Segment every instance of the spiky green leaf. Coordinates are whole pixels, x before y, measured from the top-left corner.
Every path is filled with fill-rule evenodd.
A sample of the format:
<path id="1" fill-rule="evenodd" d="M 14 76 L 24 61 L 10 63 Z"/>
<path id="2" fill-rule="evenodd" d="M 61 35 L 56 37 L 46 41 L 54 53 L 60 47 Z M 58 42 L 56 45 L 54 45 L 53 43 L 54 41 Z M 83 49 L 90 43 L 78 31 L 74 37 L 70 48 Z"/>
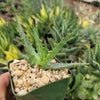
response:
<path id="1" fill-rule="evenodd" d="M 98 40 L 96 43 L 95 53 L 95 57 L 97 62 L 100 63 L 100 42 Z"/>
<path id="2" fill-rule="evenodd" d="M 56 45 L 46 58 L 45 57 L 41 63 L 39 64 L 44 65 L 45 65 L 49 63 L 51 59 L 53 59 L 56 55 L 61 49 L 66 42 L 68 38 L 67 35 L 61 42 Z"/>
<path id="3" fill-rule="evenodd" d="M 67 52 L 65 53 L 71 54 L 76 52 L 79 51 L 80 48 L 78 47 L 74 47 L 70 49 L 64 48 L 62 48 L 62 52 Z"/>
<path id="4" fill-rule="evenodd" d="M 90 63 L 92 58 L 91 57 L 91 51 L 89 47 L 87 51 L 86 54 L 87 52 L 86 62 L 89 63 Z"/>
<path id="5" fill-rule="evenodd" d="M 32 37 L 34 38 L 36 44 L 36 48 L 38 52 L 39 56 L 42 61 L 43 58 L 43 52 L 42 43 L 40 39 L 39 38 L 37 31 L 34 26 L 33 24 L 32 26 L 32 32 L 30 32 Z"/>
<path id="6" fill-rule="evenodd" d="M 23 29 L 22 26 L 21 26 L 19 21 L 17 17 L 15 18 L 17 18 L 17 22 L 18 26 L 17 25 L 20 36 L 22 39 L 25 46 L 25 49 L 27 53 L 27 55 L 29 59 L 32 63 L 36 64 L 40 63 L 40 59 L 38 54 L 36 53 L 34 47 L 33 49 L 32 45 L 25 34 Z"/>
<path id="7" fill-rule="evenodd" d="M 76 89 L 80 84 L 82 80 L 82 74 L 80 73 L 78 73 L 75 78 L 75 84 L 73 86 L 67 93 L 69 93 Z"/>
<path id="8" fill-rule="evenodd" d="M 71 68 L 81 66 L 89 65 L 89 63 L 48 63 L 48 64 L 44 66 L 40 66 L 41 68 L 48 69 L 56 69 L 54 70 L 59 69 Z"/>

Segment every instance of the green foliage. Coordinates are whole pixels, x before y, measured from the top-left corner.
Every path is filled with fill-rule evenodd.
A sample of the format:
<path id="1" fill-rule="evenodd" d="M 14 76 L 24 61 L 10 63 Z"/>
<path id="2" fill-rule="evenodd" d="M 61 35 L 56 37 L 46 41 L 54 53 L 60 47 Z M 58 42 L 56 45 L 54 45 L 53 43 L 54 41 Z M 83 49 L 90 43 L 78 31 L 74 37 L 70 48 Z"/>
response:
<path id="1" fill-rule="evenodd" d="M 98 86 L 99 88 L 100 82 L 99 77 L 96 76 L 92 74 L 89 74 L 83 75 L 79 72 L 75 77 L 75 81 L 74 79 L 75 83 L 74 81 L 72 89 L 71 87 L 69 87 L 69 88 L 67 92 L 67 94 L 66 98 L 69 100 L 69 99 L 74 100 L 98 100 L 99 96 L 99 91 L 100 89 L 96 87 Z M 72 79 L 69 85 L 69 86 L 71 86 L 73 81 L 73 76 Z"/>
<path id="2" fill-rule="evenodd" d="M 39 13 L 41 8 L 42 8 L 42 3 L 44 5 L 46 10 L 50 12 L 52 9 L 53 8 L 57 6 L 59 6 L 61 10 L 63 3 L 63 1 L 61 0 L 37 0 L 37 2 L 34 0 L 32 1 L 34 2 L 33 5 L 34 9 L 33 10 L 35 14 Z"/>
<path id="3" fill-rule="evenodd" d="M 0 27 L 0 63 L 6 65 L 7 65 L 7 62 L 14 59 L 18 59 L 20 57 L 16 54 L 21 51 L 14 45 L 14 41 L 13 41 L 15 34 L 16 36 L 16 31 L 15 24 L 12 20 L 11 22 L 9 22 Z"/>
<path id="4" fill-rule="evenodd" d="M 15 27 L 14 23 L 10 22 L 11 23 L 7 23 L 0 27 L 0 50 L 3 50 L 1 51 L 6 50 L 7 50 L 9 46 L 9 45 L 13 43 L 14 33 L 15 30 L 16 32 L 14 25 Z M 10 35 L 9 36 L 9 34 L 10 34 Z"/>
<path id="5" fill-rule="evenodd" d="M 34 39 L 36 44 L 36 49 L 35 51 L 35 48 L 32 47 L 32 45 L 25 34 L 23 29 L 22 26 L 21 26 L 19 21 L 17 17 L 18 30 L 21 38 L 22 38 L 24 46 L 25 46 L 26 54 L 27 52 L 28 60 L 32 63 L 30 64 L 34 64 L 41 65 L 39 66 L 44 68 L 45 65 L 45 70 L 46 68 L 47 70 L 49 65 L 49 69 L 52 69 L 53 69 L 52 64 L 48 65 L 50 61 L 50 60 L 54 58 L 55 56 L 63 46 L 66 42 L 68 39 L 67 35 L 61 42 L 60 42 L 55 46 L 49 54 L 48 54 L 47 50 L 48 52 L 47 46 L 42 47 L 44 46 L 42 46 L 42 42 L 41 42 L 37 33 L 37 31 L 35 27 L 33 26 L 35 25 L 32 25 L 30 33 Z M 63 68 L 66 68 L 74 66 L 82 66 L 86 64 L 84 63 L 80 64 L 74 63 L 72 64 L 66 64 L 66 67 L 64 64 Z M 59 69 L 62 65 L 61 63 L 57 64 L 60 66 L 57 67 L 55 63 L 54 68 Z M 37 53 L 36 51 L 37 50 Z"/>
<path id="6" fill-rule="evenodd" d="M 68 9 L 65 9 L 61 11 L 59 16 L 55 17 L 53 21 L 54 24 L 52 29 L 51 30 L 52 38 L 48 38 L 49 43 L 51 48 L 54 48 L 56 43 L 59 43 L 63 38 L 67 36 L 68 38 L 65 45 L 63 47 L 57 55 L 56 58 L 59 59 L 59 60 L 64 62 L 68 60 L 68 56 L 74 54 L 78 52 L 81 48 L 78 44 L 78 43 L 82 41 L 80 41 L 81 39 L 81 35 L 79 34 L 80 32 L 80 28 L 78 28 L 77 21 L 78 19 L 74 16 L 75 17 L 71 17 L 73 16 L 73 11 L 72 11 Z M 62 61 L 62 58 L 66 58 L 64 59 Z"/>
<path id="7" fill-rule="evenodd" d="M 59 69 L 70 68 L 74 68 L 79 66 L 90 65 L 87 63 L 82 63 L 84 64 L 80 63 L 49 63 L 48 65 L 42 66 L 42 68 L 46 69 L 44 68 L 49 69 L 56 69 L 54 70 Z M 69 91 L 75 90 L 74 89 L 74 86 L 73 89 Z M 79 82 L 75 83 L 77 84 Z M 41 67 L 41 66 L 40 65 L 40 67 Z M 77 77 L 76 76 L 76 78 L 77 78 Z M 76 87 L 76 84 L 75 86 Z"/>
<path id="8" fill-rule="evenodd" d="M 76 96 L 75 95 L 76 95 L 76 91 L 75 90 L 77 90 L 77 88 L 79 87 L 80 84 L 81 84 L 83 77 L 82 74 L 80 72 L 75 77 L 71 77 L 70 82 L 69 82 L 69 88 L 68 88 L 68 91 L 66 92 L 67 95 L 66 95 L 66 99 L 68 99 L 68 100 L 71 99 L 71 100 L 75 100 Z M 72 84 L 73 81 L 74 80 L 74 83 Z M 74 94 L 73 91 L 75 91 Z M 75 95 L 74 95 L 75 94 Z M 78 100 L 78 99 L 77 99 Z"/>
<path id="9" fill-rule="evenodd" d="M 24 16 L 27 16 L 29 17 L 35 12 L 33 11 L 34 7 L 32 10 L 32 7 L 34 3 L 34 1 L 32 0 L 20 0 L 20 1 L 22 4 L 18 12 L 16 12 L 22 15 L 24 14 Z M 36 4 L 36 1 L 35 2 Z"/>
<path id="10" fill-rule="evenodd" d="M 22 38 L 24 46 L 25 44 L 25 49 L 29 57 L 29 59 L 31 62 L 36 64 L 40 63 L 40 59 L 38 54 L 36 53 L 34 47 L 33 49 L 32 45 L 27 38 L 23 30 L 22 26 L 21 26 L 19 21 L 17 21 L 18 23 L 18 30 L 20 34 L 21 39 Z"/>
<path id="11" fill-rule="evenodd" d="M 34 40 L 31 35 L 31 30 L 30 26 L 32 26 L 33 22 L 32 16 L 30 15 L 29 17 L 20 15 L 18 13 L 18 18 L 20 22 L 20 23 L 24 29 L 24 31 L 27 35 L 28 39 L 32 42 L 33 46 L 35 44 L 34 41 Z M 14 19 L 15 21 L 17 20 L 15 19 Z M 19 38 L 19 40 L 20 40 L 20 39 Z"/>
<path id="12" fill-rule="evenodd" d="M 39 35 L 41 39 L 42 39 L 46 38 L 47 40 L 48 35 L 52 34 L 50 33 L 53 25 L 54 24 L 53 21 L 55 17 L 55 16 L 59 16 L 60 14 L 60 12 L 64 11 L 62 10 L 63 6 L 63 1 L 61 0 L 38 0 L 37 2 L 33 4 L 34 8 L 34 15 L 32 15 L 32 17 L 34 20 L 36 25 L 39 32 Z"/>
<path id="13" fill-rule="evenodd" d="M 24 14 L 24 16 L 29 16 L 33 14 L 33 10 L 31 9 L 33 4 L 33 0 L 32 1 L 30 0 L 16 0 L 18 1 L 14 0 L 5 0 L 5 2 L 0 2 L 0 10 L 1 14 L 3 12 L 9 13 L 11 15 L 9 16 L 14 16 L 16 12 L 18 14 L 19 13 L 20 14 Z M 31 3 L 30 4 L 30 2 L 31 2 Z"/>
<path id="14" fill-rule="evenodd" d="M 85 66 L 84 68 L 80 67 L 81 68 L 71 70 L 71 74 L 72 73 L 74 77 L 72 78 L 72 82 L 69 84 L 71 85 L 73 81 L 74 83 L 72 87 L 69 87 L 69 92 L 67 92 L 67 97 L 65 97 L 69 99 L 70 98 L 74 100 L 98 100 L 99 96 L 98 91 L 99 91 L 99 87 L 97 90 L 97 88 L 95 89 L 96 86 L 100 87 L 99 86 L 100 82 L 99 78 L 100 76 L 100 65 L 99 58 L 100 46 L 100 42 L 97 38 L 97 40 L 94 41 L 96 41 L 95 46 L 96 47 L 92 48 L 89 46 L 87 46 L 88 49 L 86 53 L 86 57 L 85 59 L 87 63 L 91 63 L 90 64 L 89 66 Z"/>
<path id="15" fill-rule="evenodd" d="M 100 37 L 100 30 L 96 28 L 94 27 L 96 26 L 90 26 L 92 25 L 88 26 L 82 29 L 81 32 L 81 33 L 84 38 L 85 41 L 86 39 L 87 43 L 90 42 L 88 43 L 92 45 L 92 46 L 96 43 L 96 39 L 99 39 Z"/>
<path id="16" fill-rule="evenodd" d="M 86 74 L 88 75 L 85 75 L 83 80 L 82 80 L 81 84 L 78 88 L 77 90 L 78 96 L 81 100 L 98 100 L 99 98 L 99 93 L 100 87 L 99 89 L 100 82 L 99 78 L 93 75 L 92 75 Z M 98 89 L 97 87 L 98 85 Z"/>
<path id="17" fill-rule="evenodd" d="M 8 2 L 2 3 L 2 7 L 0 4 L 1 11 L 6 11 L 13 15 L 15 14 L 15 10 L 17 14 L 18 12 L 18 17 L 17 21 L 18 29 L 16 29 L 16 25 L 15 20 L 5 24 L 0 23 L 1 27 L 0 28 L 0 63 L 5 64 L 10 60 L 14 59 L 23 58 L 27 59 L 32 65 L 32 67 L 36 64 L 40 67 L 46 69 L 50 69 L 55 70 L 59 69 L 68 68 L 72 76 L 69 85 L 69 89 L 68 89 L 66 98 L 69 100 L 97 100 L 100 95 L 100 83 L 99 79 L 100 75 L 100 40 L 99 42 L 100 36 L 100 30 L 96 29 L 95 26 L 89 26 L 89 25 L 85 19 L 81 19 L 83 22 L 81 26 L 83 27 L 79 27 L 79 19 L 75 16 L 74 12 L 67 7 L 65 7 L 62 0 L 30 0 L 19 0 L 21 4 L 22 5 L 18 4 L 18 6 L 17 10 L 15 6 L 17 1 L 13 0 Z M 16 45 L 19 45 L 19 43 L 23 44 L 25 49 L 26 54 L 22 54 L 14 44 L 16 42 L 12 41 L 15 40 L 18 44 Z M 52 63 L 50 62 L 54 57 L 58 62 L 56 63 Z M 9 7 L 10 5 L 10 9 L 6 9 L 7 5 Z M 15 36 L 20 36 L 21 37 L 17 37 Z M 22 40 L 21 42 L 18 40 Z M 18 33 L 19 30 L 19 35 Z M 63 62 L 68 62 L 66 63 Z M 84 63 L 81 62 L 86 62 Z"/>
<path id="18" fill-rule="evenodd" d="M 87 60 L 86 61 L 91 64 L 92 70 L 91 68 L 91 72 L 95 74 L 95 76 L 97 72 L 99 75 L 100 69 L 100 41 L 98 40 L 97 39 L 95 48 L 91 49 L 89 48 L 87 51 Z"/>
<path id="19" fill-rule="evenodd" d="M 71 89 L 70 88 L 68 92 L 71 92 L 77 88 L 80 84 L 82 80 L 82 74 L 80 73 L 78 73 L 75 78 L 75 82 L 72 88 Z"/>

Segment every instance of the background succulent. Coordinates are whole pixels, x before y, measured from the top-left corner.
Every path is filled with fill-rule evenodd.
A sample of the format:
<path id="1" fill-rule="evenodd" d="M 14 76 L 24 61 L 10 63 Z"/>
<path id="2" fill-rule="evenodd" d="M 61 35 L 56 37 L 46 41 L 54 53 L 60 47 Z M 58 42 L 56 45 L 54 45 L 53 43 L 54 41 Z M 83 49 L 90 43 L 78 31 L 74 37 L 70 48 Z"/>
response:
<path id="1" fill-rule="evenodd" d="M 71 58 L 70 60 L 69 55 L 72 55 L 73 53 L 73 55 L 81 49 L 81 47 L 77 44 L 82 41 L 79 40 L 81 40 L 80 27 L 79 29 L 78 24 L 77 20 L 78 22 L 77 16 L 76 18 L 73 14 L 73 11 L 72 11 L 68 9 L 65 10 L 60 12 L 60 15 L 56 17 L 55 18 L 53 21 L 54 25 L 53 23 L 53 28 L 51 29 L 51 33 L 52 37 L 50 38 L 48 38 L 49 43 L 51 48 L 54 48 L 56 43 L 60 42 L 63 38 L 67 36 L 68 38 L 68 39 L 65 44 L 64 46 L 57 55 L 56 58 L 60 61 L 72 61 L 73 58 Z M 62 59 L 63 58 L 65 59 Z"/>

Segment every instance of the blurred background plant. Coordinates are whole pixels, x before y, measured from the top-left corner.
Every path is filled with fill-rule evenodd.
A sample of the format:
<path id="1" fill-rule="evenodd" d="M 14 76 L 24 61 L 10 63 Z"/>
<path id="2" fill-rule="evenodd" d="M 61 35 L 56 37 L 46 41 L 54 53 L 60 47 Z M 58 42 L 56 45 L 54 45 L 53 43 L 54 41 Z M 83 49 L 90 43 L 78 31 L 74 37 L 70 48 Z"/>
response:
<path id="1" fill-rule="evenodd" d="M 67 92 L 66 98 L 69 100 L 99 100 L 100 93 L 99 95 L 99 93 L 100 89 L 96 87 L 100 85 L 100 79 L 99 81 L 100 73 L 100 61 L 99 63 L 100 45 L 99 34 L 98 34 L 99 32 L 100 34 L 99 29 L 95 29 L 94 31 L 91 31 L 91 25 L 88 29 L 88 31 L 84 31 L 87 33 L 84 33 L 86 37 L 83 39 L 86 39 L 88 43 L 86 44 L 87 48 L 87 50 L 85 50 L 83 59 L 79 57 L 79 62 L 86 62 L 91 64 L 88 66 L 84 66 L 76 68 L 70 70 L 70 74 L 71 73 L 73 77 L 71 79 L 69 84 L 69 88 Z M 92 43 L 92 45 L 90 41 L 94 41 Z M 94 42 L 94 46 L 93 44 Z"/>
<path id="2" fill-rule="evenodd" d="M 18 51 L 19 53 L 20 51 L 14 43 L 14 41 L 13 41 L 16 34 L 16 30 L 15 23 L 12 22 L 12 21 L 8 23 L 7 23 L 2 19 L 1 18 L 1 22 L 0 25 L 1 23 L 0 30 L 0 63 L 6 65 L 7 65 L 8 61 L 10 61 L 10 60 L 19 58 L 17 55 Z"/>
<path id="3" fill-rule="evenodd" d="M 34 1 L 28 0 L 16 0 L 18 1 L 14 0 L 7 0 L 0 2 L 0 13 L 4 14 L 8 14 L 8 18 L 9 16 L 12 17 L 16 14 L 15 13 L 25 14 L 23 15 L 28 16 L 32 14 L 33 12 L 31 8 L 32 8 L 33 2 Z M 31 2 L 31 3 L 30 4 L 30 2 Z"/>
<path id="4" fill-rule="evenodd" d="M 66 41 L 66 43 L 59 53 L 57 54 L 56 59 L 57 60 L 62 61 L 64 62 L 70 60 L 68 61 L 72 61 L 72 58 L 68 59 L 70 58 L 67 56 L 71 55 L 75 56 L 73 55 L 82 47 L 79 47 L 77 43 L 80 41 L 80 33 L 79 35 L 80 31 L 79 33 L 80 28 L 78 28 L 78 24 L 77 26 L 78 21 L 77 17 L 74 16 L 74 12 L 68 9 L 64 9 L 66 10 L 61 10 L 60 15 L 55 17 L 53 21 L 53 26 L 51 30 L 51 33 L 52 37 L 48 38 L 48 42 L 49 42 L 51 48 L 54 48 L 57 43 L 61 41 L 64 37 L 68 36 L 68 41 Z M 74 58 L 73 61 L 75 60 Z M 70 34 L 70 38 L 69 36 Z M 63 58 L 65 59 L 62 59 Z"/>
<path id="5" fill-rule="evenodd" d="M 32 15 L 32 17 L 35 21 L 37 28 L 39 32 L 39 34 L 41 38 L 46 38 L 49 34 L 50 36 L 50 29 L 52 28 L 53 24 L 53 20 L 55 16 L 59 16 L 59 15 L 62 10 L 63 5 L 62 2 L 64 1 L 60 0 L 41 0 L 40 6 L 38 7 L 40 7 L 37 12 L 34 13 L 34 15 Z"/>

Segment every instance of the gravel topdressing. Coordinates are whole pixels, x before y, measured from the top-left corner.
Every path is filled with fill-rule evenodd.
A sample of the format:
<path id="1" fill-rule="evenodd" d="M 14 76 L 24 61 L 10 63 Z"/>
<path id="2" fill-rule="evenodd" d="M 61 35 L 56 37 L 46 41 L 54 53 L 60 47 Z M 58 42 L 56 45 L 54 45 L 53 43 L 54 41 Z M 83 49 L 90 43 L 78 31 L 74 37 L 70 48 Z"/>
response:
<path id="1" fill-rule="evenodd" d="M 10 64 L 10 70 L 14 85 L 14 89 L 15 93 L 19 95 L 23 95 L 30 91 L 31 91 L 46 84 L 48 84 L 57 80 L 58 80 L 69 77 L 71 75 L 69 74 L 68 73 L 68 69 L 54 70 L 47 70 L 40 68 L 36 65 L 35 65 L 33 69 L 30 64 L 27 64 L 29 63 L 25 60 L 23 59 L 21 60 L 15 60 L 11 63 Z"/>

